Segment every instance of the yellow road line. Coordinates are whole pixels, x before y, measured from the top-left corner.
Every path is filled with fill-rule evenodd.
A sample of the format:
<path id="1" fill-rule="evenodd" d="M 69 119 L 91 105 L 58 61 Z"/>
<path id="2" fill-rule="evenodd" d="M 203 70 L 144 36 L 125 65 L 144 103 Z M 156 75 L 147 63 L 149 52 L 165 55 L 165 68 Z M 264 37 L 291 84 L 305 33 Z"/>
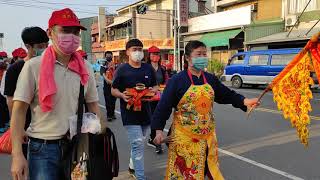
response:
<path id="1" fill-rule="evenodd" d="M 255 110 L 263 112 L 268 112 L 276 114 L 282 114 L 282 111 L 275 110 L 266 108 L 256 108 Z M 320 117 L 314 116 L 310 116 L 310 119 L 313 120 L 319 120 L 320 122 Z"/>

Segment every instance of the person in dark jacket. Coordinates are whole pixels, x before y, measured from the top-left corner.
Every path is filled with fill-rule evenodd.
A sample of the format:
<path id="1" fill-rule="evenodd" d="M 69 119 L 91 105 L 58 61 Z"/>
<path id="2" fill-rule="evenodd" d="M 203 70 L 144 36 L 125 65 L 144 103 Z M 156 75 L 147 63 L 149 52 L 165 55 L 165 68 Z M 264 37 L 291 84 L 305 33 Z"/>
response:
<path id="1" fill-rule="evenodd" d="M 7 128 L 6 127 L 6 123 L 10 122 L 9 121 L 9 112 L 6 100 L 6 98 L 1 92 L 0 95 L 0 128 L 0 134 L 5 132 Z M 1 61 L 0 62 L 0 84 L 4 85 L 2 84 L 6 83 L 1 81 L 3 76 L 4 76 L 5 72 L 7 68 L 7 64 L 5 62 Z"/>
<path id="2" fill-rule="evenodd" d="M 37 56 L 41 56 L 43 52 L 48 46 L 49 39 L 46 33 L 46 31 L 39 27 L 27 27 L 22 30 L 21 37 L 28 51 L 26 52 L 21 48 L 15 51 L 15 55 L 20 58 L 8 68 L 5 79 L 4 94 L 7 98 L 7 102 L 10 114 L 12 113 L 13 103 L 13 99 L 14 93 L 16 89 L 18 78 L 21 72 L 26 61 L 30 60 L 32 58 Z M 26 121 L 24 129 L 27 130 L 30 124 L 31 120 L 31 110 L 32 109 L 28 108 L 26 116 Z M 22 144 L 24 156 L 27 157 L 27 152 L 28 144 Z"/>
<path id="3" fill-rule="evenodd" d="M 134 176 L 139 180 L 145 180 L 144 155 L 144 141 L 146 133 L 149 129 L 151 114 L 150 103 L 142 101 L 141 103 L 137 103 L 137 99 L 130 97 L 127 90 L 129 88 L 133 89 L 137 87 L 137 84 L 143 84 L 145 88 L 149 88 L 151 92 L 157 92 L 158 88 L 156 80 L 156 76 L 154 71 L 150 64 L 144 63 L 141 62 L 144 57 L 143 48 L 143 43 L 138 39 L 130 39 L 126 45 L 126 54 L 129 60 L 128 63 L 124 63 L 118 67 L 114 75 L 111 93 L 120 99 L 120 106 L 122 122 L 127 132 L 131 150 L 130 160 L 129 169 L 129 173 Z"/>
<path id="4" fill-rule="evenodd" d="M 149 56 L 147 62 L 147 63 L 151 64 L 155 72 L 156 76 L 157 85 L 165 85 L 168 79 L 168 75 L 164 67 L 162 66 L 161 65 L 161 59 L 160 50 L 158 47 L 154 46 L 153 46 L 148 49 Z M 153 142 L 154 137 L 155 139 L 156 132 L 153 130 L 152 130 L 150 135 L 150 139 L 148 141 L 147 145 L 156 149 L 156 153 L 161 154 L 163 151 L 161 145 L 157 145 L 154 143 Z M 158 103 L 158 101 L 152 101 L 154 102 L 150 102 L 151 110 L 152 114 L 154 112 Z"/>
<path id="5" fill-rule="evenodd" d="M 107 51 L 106 53 L 105 51 L 105 58 L 106 60 L 103 66 L 101 66 L 101 73 L 104 79 L 104 83 L 103 92 L 104 90 L 105 103 L 107 114 L 107 120 L 110 121 L 114 120 L 116 119 L 115 114 L 115 107 L 116 99 L 111 93 L 111 87 L 112 83 L 113 75 L 115 71 L 115 65 L 112 60 L 113 60 L 113 55 L 111 51 Z"/>

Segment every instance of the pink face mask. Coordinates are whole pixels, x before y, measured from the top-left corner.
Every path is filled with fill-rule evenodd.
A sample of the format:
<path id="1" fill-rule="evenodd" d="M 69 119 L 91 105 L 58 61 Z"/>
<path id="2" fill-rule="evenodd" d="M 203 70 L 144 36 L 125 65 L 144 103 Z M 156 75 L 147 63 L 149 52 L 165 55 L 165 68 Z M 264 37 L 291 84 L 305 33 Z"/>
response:
<path id="1" fill-rule="evenodd" d="M 65 34 L 59 33 L 58 36 L 58 47 L 61 52 L 67 55 L 70 55 L 74 53 L 78 48 L 80 44 L 80 37 L 76 35 L 72 34 Z"/>

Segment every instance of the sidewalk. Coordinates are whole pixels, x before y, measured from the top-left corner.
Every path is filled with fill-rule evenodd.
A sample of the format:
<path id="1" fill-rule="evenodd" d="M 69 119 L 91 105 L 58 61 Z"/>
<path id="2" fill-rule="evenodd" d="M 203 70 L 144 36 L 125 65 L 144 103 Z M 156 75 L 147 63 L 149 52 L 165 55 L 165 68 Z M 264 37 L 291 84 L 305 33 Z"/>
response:
<path id="1" fill-rule="evenodd" d="M 118 177 L 112 179 L 115 180 L 136 180 L 131 176 L 129 175 L 128 171 L 122 171 L 121 173 L 120 171 Z"/>

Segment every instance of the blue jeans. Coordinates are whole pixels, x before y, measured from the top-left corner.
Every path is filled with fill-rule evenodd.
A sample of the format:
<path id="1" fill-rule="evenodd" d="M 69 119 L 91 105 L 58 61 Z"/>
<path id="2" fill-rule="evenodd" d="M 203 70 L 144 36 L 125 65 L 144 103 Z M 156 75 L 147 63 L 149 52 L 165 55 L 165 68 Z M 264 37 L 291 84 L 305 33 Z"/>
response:
<path id="1" fill-rule="evenodd" d="M 131 155 L 130 159 L 132 159 L 133 164 L 135 172 L 135 177 L 136 175 L 137 180 L 145 180 L 144 169 L 144 142 L 147 131 L 149 128 L 149 126 L 133 125 L 129 125 L 124 127 L 127 129 L 128 137 L 131 149 Z"/>
<path id="2" fill-rule="evenodd" d="M 58 180 L 59 178 L 59 171 L 60 151 L 61 153 L 59 144 L 49 144 L 41 143 L 33 141 L 30 138 L 28 149 L 28 154 L 29 172 L 29 176 L 30 180 Z"/>

